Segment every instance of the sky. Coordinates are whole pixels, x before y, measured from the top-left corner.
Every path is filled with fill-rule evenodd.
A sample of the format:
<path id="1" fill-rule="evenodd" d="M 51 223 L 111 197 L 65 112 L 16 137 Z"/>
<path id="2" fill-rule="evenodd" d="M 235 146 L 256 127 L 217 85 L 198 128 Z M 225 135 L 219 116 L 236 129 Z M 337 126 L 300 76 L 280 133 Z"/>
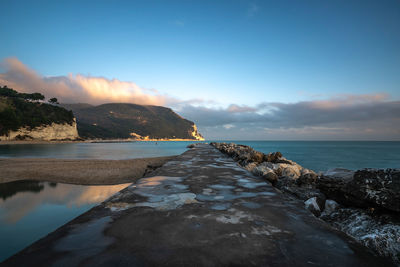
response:
<path id="1" fill-rule="evenodd" d="M 123 102 L 169 106 L 184 117 L 194 121 L 203 135 L 208 139 L 257 140 L 400 140 L 400 1 L 343 1 L 300 0 L 292 1 L 104 1 L 17 1 L 2 0 L 0 22 L 0 85 L 7 85 L 23 92 L 40 91 L 50 98 L 54 96 L 64 103 L 85 102 L 95 104 Z"/>

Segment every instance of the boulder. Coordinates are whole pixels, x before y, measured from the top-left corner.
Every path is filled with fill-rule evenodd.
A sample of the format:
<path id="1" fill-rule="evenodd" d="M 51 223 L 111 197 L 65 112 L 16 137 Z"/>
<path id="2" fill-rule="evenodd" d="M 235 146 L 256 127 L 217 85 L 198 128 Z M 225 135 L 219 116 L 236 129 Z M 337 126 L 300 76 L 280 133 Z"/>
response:
<path id="1" fill-rule="evenodd" d="M 302 170 L 301 168 L 301 173 L 300 177 L 296 180 L 296 183 L 301 186 L 302 185 L 306 185 L 315 184 L 316 180 L 317 180 L 318 176 L 314 171 L 304 168 Z"/>
<path id="2" fill-rule="evenodd" d="M 342 204 L 355 207 L 385 209 L 393 211 L 400 212 L 400 169 L 365 169 L 354 172 L 341 169 L 339 170 L 331 170 L 321 176 L 317 181 L 317 186 L 328 198 L 333 199 Z"/>
<path id="3" fill-rule="evenodd" d="M 354 172 L 349 170 L 343 169 L 331 169 L 324 173 L 317 179 L 316 184 L 317 188 L 323 193 L 325 194 L 327 198 L 332 199 L 340 203 L 345 204 L 346 200 L 343 194 L 343 189 L 346 187 L 347 183 L 351 181 L 354 174 Z"/>
<path id="4" fill-rule="evenodd" d="M 319 217 L 321 214 L 321 209 L 318 203 L 317 197 L 313 197 L 304 202 L 305 204 L 305 208 L 311 212 L 316 216 Z"/>
<path id="5" fill-rule="evenodd" d="M 388 169 L 384 170 L 370 169 L 365 169 L 354 172 L 354 178 L 349 185 L 348 191 L 357 199 L 362 199 L 366 202 L 370 205 L 379 208 L 383 208 L 394 211 L 400 212 L 400 169 Z"/>
<path id="6" fill-rule="evenodd" d="M 325 215 L 329 215 L 333 212 L 337 210 L 340 206 L 336 201 L 329 199 L 328 198 L 325 202 L 325 205 L 323 213 Z"/>
<path id="7" fill-rule="evenodd" d="M 330 169 L 324 173 L 323 172 L 324 176 L 329 177 L 340 178 L 344 180 L 348 180 L 353 178 L 354 172 L 354 171 L 342 168 L 332 168 L 334 169 Z"/>
<path id="8" fill-rule="evenodd" d="M 277 151 L 279 152 L 267 153 L 269 154 L 264 154 L 263 159 L 263 161 L 270 162 L 275 162 L 282 158 L 282 156 L 281 152 Z"/>
<path id="9" fill-rule="evenodd" d="M 274 185 L 277 182 L 278 178 L 278 177 L 272 169 L 267 167 L 264 165 L 258 165 L 258 166 L 252 169 L 252 173 L 257 176 L 260 176 L 264 178 L 270 182 Z M 253 162 L 252 164 L 254 164 Z"/>
<path id="10" fill-rule="evenodd" d="M 299 165 L 295 163 L 293 164 L 282 163 L 278 163 L 278 169 L 280 169 L 281 175 L 282 176 L 288 177 L 295 180 L 296 179 L 300 177 L 302 167 Z"/>
<path id="11" fill-rule="evenodd" d="M 383 257 L 391 257 L 396 265 L 400 266 L 400 225 L 397 218 L 393 213 L 374 215 L 363 209 L 349 208 L 338 208 L 334 212 L 327 214 L 325 210 L 320 218 L 327 222 L 334 227 L 348 234 Z"/>
<path id="12" fill-rule="evenodd" d="M 263 158 L 264 154 L 260 152 L 256 151 L 252 151 L 251 156 L 251 161 L 258 163 L 259 163 L 263 162 Z"/>
<path id="13" fill-rule="evenodd" d="M 252 172 L 254 175 L 253 171 L 257 166 L 257 164 L 253 162 L 251 162 L 244 166 L 244 168 L 250 172 Z"/>
<path id="14" fill-rule="evenodd" d="M 252 169 L 252 171 L 251 171 L 253 175 L 257 176 L 261 176 L 265 173 L 269 171 L 270 169 L 264 166 L 260 166 L 260 165 Z M 254 162 L 253 164 L 255 164 Z"/>
<path id="15" fill-rule="evenodd" d="M 288 193 L 294 196 L 299 199 L 305 201 L 311 198 L 316 197 L 320 203 L 321 211 L 324 206 L 324 203 L 326 198 L 324 194 L 319 190 L 315 188 L 311 185 L 303 186 L 297 186 L 296 181 L 290 178 L 286 177 L 282 177 L 278 179 L 278 181 L 274 185 L 283 192 Z"/>
<path id="16" fill-rule="evenodd" d="M 278 176 L 274 173 L 276 172 L 271 171 L 273 172 L 269 172 L 263 175 L 263 179 L 264 178 L 268 181 L 272 183 L 272 185 L 275 185 L 276 184 L 278 180 Z"/>

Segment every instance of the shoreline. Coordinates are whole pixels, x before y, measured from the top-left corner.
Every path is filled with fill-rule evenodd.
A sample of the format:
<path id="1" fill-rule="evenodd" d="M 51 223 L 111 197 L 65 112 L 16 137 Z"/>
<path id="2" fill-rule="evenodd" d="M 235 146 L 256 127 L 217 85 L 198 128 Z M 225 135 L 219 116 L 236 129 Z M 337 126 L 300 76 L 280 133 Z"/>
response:
<path id="1" fill-rule="evenodd" d="M 4 183 L 23 180 L 41 181 L 63 183 L 83 185 L 111 185 L 134 182 L 154 170 L 160 167 L 167 162 L 177 157 L 175 156 L 165 156 L 167 157 L 144 158 L 121 160 L 104 160 L 66 159 L 44 158 L 10 158 L 0 159 L 0 183 Z"/>
<path id="2" fill-rule="evenodd" d="M 144 140 L 122 139 L 113 139 L 107 140 L 103 139 L 95 140 L 97 139 L 92 139 L 90 140 L 56 140 L 52 141 L 42 140 L 14 140 L 0 141 L 0 146 L 3 145 L 7 145 L 40 144 L 60 144 L 83 143 L 122 143 L 145 142 L 161 142 L 176 141 L 181 142 L 179 141 L 186 142 L 202 142 L 206 140 L 179 139 L 154 139 Z"/>

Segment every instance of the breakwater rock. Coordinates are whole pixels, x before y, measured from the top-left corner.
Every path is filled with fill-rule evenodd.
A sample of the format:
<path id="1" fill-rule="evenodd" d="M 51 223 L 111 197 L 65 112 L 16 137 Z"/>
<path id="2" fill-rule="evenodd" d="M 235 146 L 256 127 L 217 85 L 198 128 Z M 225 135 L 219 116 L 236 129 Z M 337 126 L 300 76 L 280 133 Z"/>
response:
<path id="1" fill-rule="evenodd" d="M 350 235 L 363 244 L 383 256 L 391 258 L 400 267 L 400 170 L 396 169 L 377 170 L 373 169 L 366 169 L 355 171 L 344 169 L 334 169 L 318 174 L 313 171 L 303 167 L 295 162 L 285 158 L 279 151 L 266 154 L 255 150 L 248 146 L 231 143 L 210 143 L 217 149 L 233 158 L 241 166 L 257 176 L 262 177 L 284 193 L 304 201 L 304 207 L 318 217 L 327 222 L 332 226 Z"/>
<path id="2" fill-rule="evenodd" d="M 400 220 L 398 215 L 372 212 L 370 210 L 350 207 L 349 206 L 337 205 L 334 210 L 326 210 L 321 214 L 320 218 L 327 222 L 334 227 L 344 232 L 353 237 L 365 246 L 375 251 L 380 255 L 387 257 L 391 257 L 395 264 L 400 265 Z"/>
<path id="3" fill-rule="evenodd" d="M 338 170 L 332 170 L 321 175 L 318 181 L 318 187 L 327 197 L 332 198 L 341 203 L 347 205 L 364 208 L 386 209 L 391 211 L 400 212 L 400 169 L 388 169 L 384 170 L 368 169 L 359 170 L 354 172 L 346 170 L 340 169 Z"/>

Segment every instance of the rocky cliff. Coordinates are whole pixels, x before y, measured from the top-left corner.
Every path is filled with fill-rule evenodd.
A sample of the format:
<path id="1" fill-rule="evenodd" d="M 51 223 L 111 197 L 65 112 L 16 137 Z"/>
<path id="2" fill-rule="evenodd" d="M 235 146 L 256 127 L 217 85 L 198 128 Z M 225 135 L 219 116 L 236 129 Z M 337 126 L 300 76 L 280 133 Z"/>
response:
<path id="1" fill-rule="evenodd" d="M 62 124 L 57 123 L 53 123 L 49 125 L 44 125 L 33 128 L 27 127 L 22 127 L 15 131 L 12 130 L 7 133 L 9 134 L 0 136 L 0 141 L 21 140 L 42 140 L 46 141 L 55 140 L 75 140 L 79 138 L 76 122 L 74 118 L 74 122 L 70 124 L 66 123 Z"/>
<path id="2" fill-rule="evenodd" d="M 191 136 L 196 140 L 203 141 L 205 140 L 203 136 L 199 133 L 196 125 L 194 123 L 192 127 Z"/>
<path id="3" fill-rule="evenodd" d="M 73 113 L 59 106 L 56 98 L 51 98 L 47 104 L 45 101 L 45 96 L 39 93 L 28 94 L 18 92 L 6 86 L 0 87 L 0 140 L 60 140 L 67 139 L 74 140 L 78 138 L 77 125 Z"/>

